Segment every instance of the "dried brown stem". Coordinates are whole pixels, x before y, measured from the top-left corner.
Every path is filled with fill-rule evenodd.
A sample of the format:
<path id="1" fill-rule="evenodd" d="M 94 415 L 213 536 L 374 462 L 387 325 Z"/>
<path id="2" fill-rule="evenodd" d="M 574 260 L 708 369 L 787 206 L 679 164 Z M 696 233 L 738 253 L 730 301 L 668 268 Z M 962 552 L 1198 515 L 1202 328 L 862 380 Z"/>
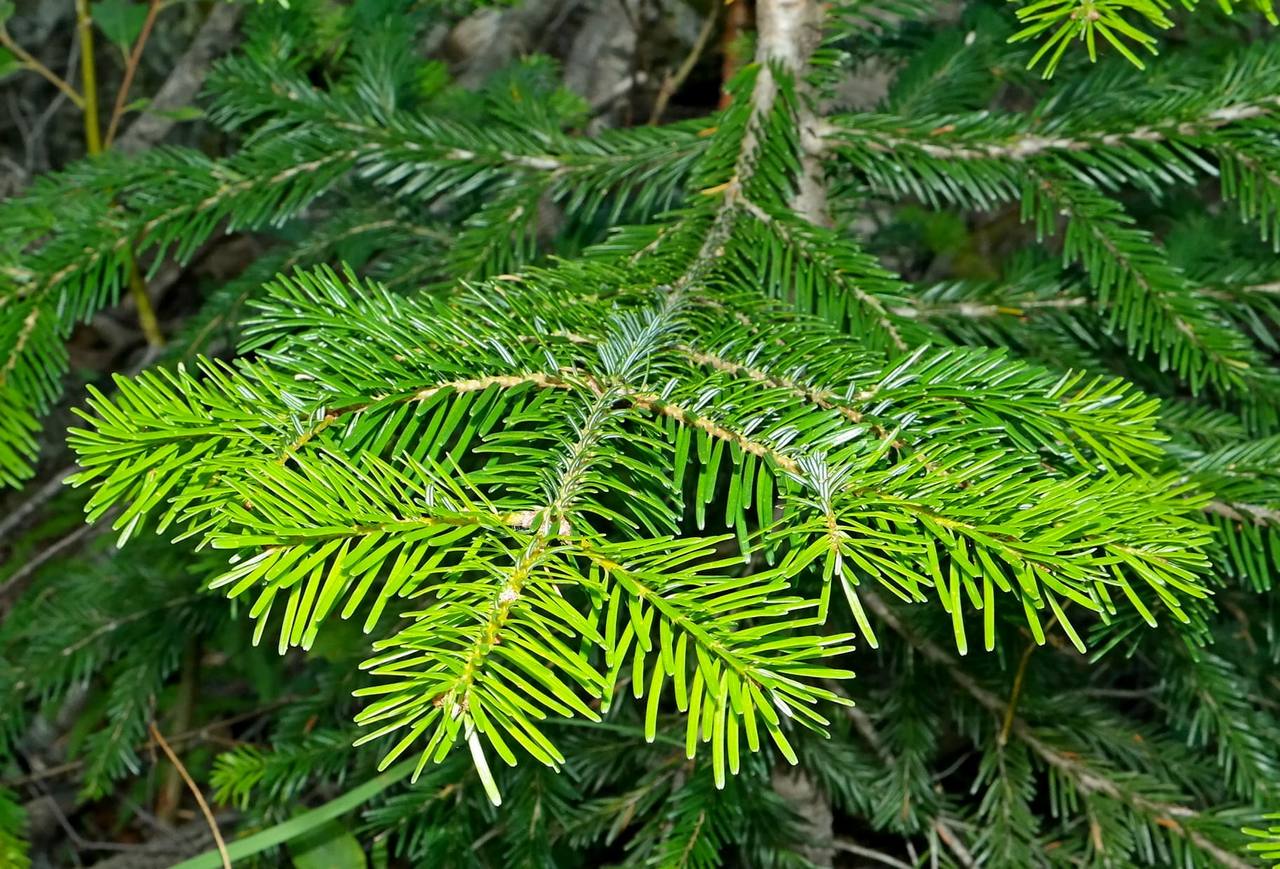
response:
<path id="1" fill-rule="evenodd" d="M 672 97 L 676 94 L 692 72 L 710 40 L 719 16 L 720 3 L 713 2 L 712 7 L 705 18 L 702 26 L 688 54 L 675 72 L 665 77 L 656 96 L 648 123 L 653 126 L 660 122 Z"/>
<path id="2" fill-rule="evenodd" d="M 114 140 L 124 113 L 128 96 L 139 65 L 143 50 L 149 38 L 161 6 L 161 0 L 151 0 L 143 26 L 127 58 L 122 80 L 113 108 L 105 137 L 105 147 L 110 148 Z"/>
<path id="3" fill-rule="evenodd" d="M 224 869 L 233 869 L 227 848 L 216 819 L 203 795 L 185 767 L 164 738 L 153 722 L 149 726 L 151 734 L 166 756 L 175 767 L 191 792 L 209 826 L 223 864 Z"/>

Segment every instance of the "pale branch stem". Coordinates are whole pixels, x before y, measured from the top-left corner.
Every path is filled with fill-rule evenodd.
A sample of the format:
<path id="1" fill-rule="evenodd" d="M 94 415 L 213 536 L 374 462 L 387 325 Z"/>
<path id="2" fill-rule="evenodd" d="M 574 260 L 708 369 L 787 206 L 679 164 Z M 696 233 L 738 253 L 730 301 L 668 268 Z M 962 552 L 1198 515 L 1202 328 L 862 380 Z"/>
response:
<path id="1" fill-rule="evenodd" d="M 1246 503 L 1230 502 L 1219 500 L 1212 500 L 1204 508 L 1205 512 L 1223 517 L 1233 521 L 1258 525 L 1280 527 L 1280 508 Z"/>
<path id="2" fill-rule="evenodd" d="M 746 453 L 768 461 L 781 471 L 798 480 L 807 479 L 798 457 L 765 441 L 755 439 L 711 417 L 651 392 L 622 383 L 611 383 L 581 369 L 565 368 L 554 373 L 538 372 L 498 375 L 438 383 L 408 394 L 402 401 L 421 401 L 447 390 L 462 392 L 482 391 L 493 386 L 511 388 L 526 385 L 547 389 L 569 389 L 582 388 L 600 398 L 609 394 L 637 409 L 668 418 L 703 432 L 712 438 L 733 444 Z M 374 398 L 369 401 L 330 410 L 319 421 L 284 448 L 276 460 L 283 465 L 311 440 L 338 420 L 350 414 L 367 410 L 386 398 Z M 951 528 L 966 534 L 976 530 L 970 524 L 946 518 L 928 506 L 917 501 L 855 486 L 851 481 L 845 489 L 854 494 L 872 495 L 909 513 L 942 522 Z M 1031 553 L 1017 549 L 1018 557 L 1035 560 Z M 1011 538 L 1005 542 L 1014 546 L 1018 541 Z M 995 535 L 992 540 L 1003 540 L 1002 535 Z"/>
<path id="3" fill-rule="evenodd" d="M 1132 262 L 1131 258 L 1119 249 L 1113 239 L 1104 232 L 1098 221 L 1090 219 L 1082 212 L 1078 202 L 1068 193 L 1054 193 L 1054 182 L 1061 179 L 1028 168 L 1028 176 L 1036 180 L 1043 193 L 1051 198 L 1060 212 L 1070 220 L 1077 220 L 1112 258 L 1122 271 L 1128 274 L 1133 283 L 1173 325 L 1181 333 L 1216 365 L 1234 369 L 1238 362 L 1207 346 L 1203 337 L 1189 321 L 1175 310 L 1168 295 L 1157 290 L 1140 267 Z"/>
<path id="4" fill-rule="evenodd" d="M 913 869 L 912 865 L 887 854 L 858 844 L 846 839 L 836 838 L 833 842 L 834 849 L 847 853 L 896 869 Z"/>
<path id="5" fill-rule="evenodd" d="M 774 220 L 771 215 L 757 204 L 743 197 L 739 203 L 751 215 L 774 231 L 778 239 L 783 242 L 799 256 L 826 269 L 832 282 L 876 314 L 877 319 L 898 350 L 905 353 L 911 349 L 890 317 L 882 301 L 872 294 L 867 292 L 848 279 L 843 271 L 805 239 L 799 237 L 782 222 Z M 825 204 L 821 214 L 808 213 L 793 201 L 792 208 L 810 224 L 827 226 Z M 820 200 L 825 203 L 825 193 L 819 194 L 801 184 L 801 192 L 796 194 L 812 206 Z M 806 167 L 802 157 L 802 170 L 811 169 L 820 172 L 820 167 Z M 820 177 L 816 175 L 810 179 L 810 185 L 816 184 Z"/>
<path id="6" fill-rule="evenodd" d="M 924 301 L 914 304 L 900 306 L 890 309 L 895 316 L 923 321 L 935 318 L 952 316 L 972 320 L 991 319 L 1001 317 L 1024 318 L 1038 311 L 1069 310 L 1092 306 L 1094 301 L 1084 296 L 1066 295 L 1044 299 L 1035 299 L 1004 304 L 969 301 L 934 303 Z"/>
<path id="7" fill-rule="evenodd" d="M 1058 295 L 1035 299 L 1011 299 L 1000 302 L 972 300 L 930 302 L 926 300 L 917 300 L 889 309 L 894 316 L 921 321 L 951 317 L 972 320 L 982 320 L 1006 317 L 1024 319 L 1042 312 L 1065 311 L 1094 307 L 1097 302 L 1087 296 L 1068 291 Z M 1191 290 L 1192 294 L 1222 302 L 1238 303 L 1250 296 L 1280 296 L 1280 282 L 1266 282 L 1255 284 L 1225 284 L 1200 286 Z"/>
<path id="8" fill-rule="evenodd" d="M 170 609 L 183 606 L 197 599 L 197 595 L 189 595 L 170 599 L 158 607 L 136 610 L 129 615 L 111 619 L 101 624 L 93 630 L 84 634 L 74 642 L 61 650 L 62 657 L 69 657 L 92 644 L 102 637 L 112 633 L 128 625 Z"/>
<path id="9" fill-rule="evenodd" d="M 739 363 L 712 352 L 707 352 L 689 345 L 681 345 L 678 350 L 687 355 L 690 360 L 700 365 L 735 376 L 744 377 L 769 387 L 786 390 L 825 410 L 834 410 L 854 424 L 862 422 L 864 417 L 861 412 L 848 405 L 845 401 L 869 401 L 876 393 L 872 390 L 860 391 L 846 400 L 833 390 L 807 385 L 795 380 L 772 373 L 761 368 Z"/>
<path id="10" fill-rule="evenodd" d="M 1215 143 L 1214 150 L 1219 152 L 1231 154 L 1231 158 L 1251 172 L 1255 173 L 1265 179 L 1268 184 L 1274 187 L 1280 187 L 1280 174 L 1272 170 L 1261 163 L 1253 156 L 1243 151 L 1231 143 Z"/>
<path id="11" fill-rule="evenodd" d="M 754 172 L 756 155 L 760 145 L 764 120 L 773 108 L 778 96 L 778 84 L 774 76 L 774 64 L 796 77 L 803 72 L 820 34 L 821 9 L 815 0 L 761 0 L 756 10 L 758 30 L 756 58 L 761 65 L 748 100 L 750 111 L 745 130 L 739 143 L 732 176 L 716 188 L 702 193 L 718 193 L 722 198 L 700 248 L 682 274 L 671 285 L 671 296 L 677 300 L 700 282 L 724 252 L 724 244 L 731 234 L 734 222 L 744 202 L 743 188 Z M 649 252 L 649 247 L 633 255 L 637 258 Z"/>
<path id="12" fill-rule="evenodd" d="M 532 539 L 507 572 L 501 587 L 494 597 L 482 629 L 471 649 L 462 673 L 446 695 L 445 704 L 447 711 L 460 708 L 464 715 L 471 703 L 470 694 L 489 655 L 502 639 L 502 633 L 522 595 L 525 586 L 557 536 L 568 533 L 570 529 L 567 516 L 575 496 L 586 481 L 591 449 L 603 434 L 603 421 L 611 414 L 612 394 L 607 392 L 597 396 L 577 439 L 566 449 L 554 493 L 546 507 Z"/>
<path id="13" fill-rule="evenodd" d="M 952 853 L 960 864 L 966 869 L 970 869 L 978 864 L 963 842 L 950 825 L 943 817 L 936 817 L 933 822 L 933 827 L 939 838 Z"/>
<path id="14" fill-rule="evenodd" d="M 699 645 L 714 655 L 728 667 L 745 683 L 751 683 L 766 693 L 772 690 L 763 681 L 758 667 L 745 660 L 731 648 L 708 632 L 697 620 L 673 604 L 640 573 L 597 552 L 587 540 L 579 540 L 578 544 L 581 554 L 590 559 L 608 573 L 616 577 L 629 593 L 650 605 L 672 624 L 688 635 Z"/>
<path id="15" fill-rule="evenodd" d="M 800 136 L 799 171 L 795 180 L 796 189 L 789 205 L 801 219 L 817 225 L 830 226 L 831 218 L 828 208 L 825 175 L 820 159 L 822 148 L 821 123 L 812 110 L 803 89 L 803 75 L 822 36 L 823 4 L 810 0 L 773 0 L 758 4 L 756 19 L 758 31 L 757 60 L 766 66 L 760 77 L 768 76 L 769 86 L 775 89 L 769 100 L 777 93 L 767 64 L 776 64 L 793 77 L 798 91 L 796 120 Z"/>
<path id="16" fill-rule="evenodd" d="M 877 389 L 863 390 L 847 397 L 841 396 L 833 390 L 804 384 L 789 378 L 777 375 L 760 368 L 737 363 L 715 354 L 685 346 L 680 348 L 690 359 L 699 364 L 737 376 L 742 376 L 770 387 L 789 391 L 794 395 L 822 409 L 836 412 L 855 425 L 865 422 L 865 414 L 851 406 L 850 402 L 866 402 L 875 397 Z M 900 432 L 896 434 L 878 422 L 870 422 L 868 428 L 876 438 L 891 445 L 895 450 L 904 450 L 912 444 Z M 951 479 L 951 474 L 935 462 L 926 460 L 923 464 L 925 468 L 945 479 Z M 956 488 L 963 489 L 970 485 L 964 480 L 955 483 Z"/>
<path id="17" fill-rule="evenodd" d="M 266 179 L 247 177 L 231 182 L 224 181 L 217 189 L 196 203 L 184 201 L 161 213 L 154 216 L 132 230 L 122 228 L 120 236 L 111 246 L 101 249 L 86 247 L 84 260 L 73 260 L 51 275 L 37 287 L 28 286 L 5 298 L 22 298 L 45 295 L 74 273 L 94 268 L 106 256 L 122 253 L 130 249 L 135 237 L 141 242 L 159 227 L 185 215 L 210 210 L 236 195 L 266 185 L 283 184 L 298 176 L 314 172 L 336 163 L 357 158 L 361 152 L 359 148 L 343 151 L 336 151 L 311 161 L 295 164 Z"/>
<path id="18" fill-rule="evenodd" d="M 830 149 L 853 141 L 879 153 L 890 153 L 899 148 L 915 148 L 930 157 L 947 160 L 1003 160 L 1026 161 L 1048 154 L 1060 152 L 1084 152 L 1103 147 L 1116 147 L 1132 143 L 1158 143 L 1178 138 L 1195 138 L 1231 125 L 1273 115 L 1280 109 L 1280 96 L 1266 100 L 1225 106 L 1205 113 L 1201 118 L 1165 124 L 1145 125 L 1118 132 L 1087 131 L 1069 135 L 1020 134 L 984 141 L 949 143 L 937 140 L 954 131 L 954 126 L 946 125 L 920 132 L 919 137 L 856 126 L 857 117 L 850 118 L 848 124 L 821 121 L 816 131 L 825 148 Z"/>
<path id="19" fill-rule="evenodd" d="M 1186 825 L 1197 818 L 1197 813 L 1188 807 L 1158 802 L 1129 791 L 1122 785 L 1091 768 L 1076 756 L 1061 752 L 1041 739 L 1024 719 L 1015 716 L 1011 719 L 1010 734 L 1020 740 L 1045 763 L 1070 780 L 1085 794 L 1094 794 L 1123 803 L 1152 818 L 1162 826 L 1179 835 L 1229 869 L 1249 869 L 1249 864 Z M 1005 701 L 981 685 L 958 665 L 954 658 L 941 647 L 907 627 L 875 591 L 869 588 L 860 588 L 859 593 L 865 605 L 884 623 L 926 659 L 939 666 L 982 707 L 999 720 L 1006 711 Z"/>
<path id="20" fill-rule="evenodd" d="M 507 573 L 500 589 L 494 596 L 491 607 L 471 648 L 462 671 L 455 682 L 445 694 L 442 702 L 447 714 L 465 714 L 470 704 L 470 694 L 488 656 L 501 640 L 501 634 L 533 570 L 541 560 L 551 542 L 551 534 L 541 530 L 522 555 L 517 558 Z"/>
<path id="21" fill-rule="evenodd" d="M 569 383 L 557 376 L 541 372 L 531 372 L 524 374 L 493 375 L 477 378 L 468 378 L 438 383 L 412 393 L 407 400 L 419 402 L 429 399 L 443 391 L 462 393 L 483 391 L 493 386 L 508 388 L 529 384 L 543 388 L 569 388 Z M 368 401 L 333 409 L 324 414 L 316 425 L 309 428 L 284 448 L 277 461 L 283 465 L 304 446 L 335 422 L 346 416 L 369 409 L 383 399 L 375 397 Z"/>
<path id="22" fill-rule="evenodd" d="M 0 543 L 9 534 L 19 527 L 31 516 L 43 507 L 46 503 L 65 490 L 65 481 L 79 469 L 73 465 L 59 471 L 40 487 L 29 495 L 23 502 L 12 509 L 0 522 Z"/>
<path id="23" fill-rule="evenodd" d="M 796 459 L 764 443 L 752 439 L 709 418 L 652 393 L 622 388 L 616 391 L 618 398 L 642 410 L 675 419 L 700 430 L 715 438 L 733 443 L 747 453 L 770 460 L 782 470 L 792 474 L 798 474 L 802 471 Z M 556 389 L 572 389 L 577 379 L 599 398 L 609 393 L 610 388 L 592 375 L 572 369 L 563 369 L 557 373 L 537 372 L 498 375 L 441 382 L 409 394 L 404 401 L 424 401 L 443 391 L 464 392 L 479 392 L 494 386 L 512 388 L 528 384 L 539 388 Z M 371 408 L 384 398 L 375 397 L 368 401 L 333 409 L 324 414 L 319 420 L 282 449 L 277 461 L 284 465 L 314 438 L 342 418 Z"/>
<path id="24" fill-rule="evenodd" d="M 59 539 L 26 562 L 0 584 L 0 600 L 15 588 L 20 588 L 33 574 L 55 557 L 72 548 L 82 540 L 90 536 L 96 530 L 94 525 L 84 524 Z"/>
<path id="25" fill-rule="evenodd" d="M 1226 285 L 1220 285 L 1201 288 L 1197 292 L 1211 298 L 1227 301 L 1239 301 L 1241 296 L 1257 295 L 1262 296 L 1280 296 L 1280 281 L 1255 284 L 1248 284 L 1236 286 Z"/>
<path id="26" fill-rule="evenodd" d="M 23 352 L 40 319 L 42 309 L 34 305 L 24 319 L 14 343 L 7 353 L 4 363 L 0 368 L 0 388 L 5 385 L 9 377 L 16 368 Z"/>
<path id="27" fill-rule="evenodd" d="M 188 638 L 184 652 L 171 725 L 173 732 L 185 732 L 191 728 L 199 688 L 201 644 L 198 634 Z M 177 766 L 171 766 L 162 776 L 156 798 L 155 813 L 158 818 L 167 824 L 173 821 L 180 802 L 182 778 Z"/>
<path id="28" fill-rule="evenodd" d="M 676 403 L 664 400 L 656 394 L 639 392 L 623 392 L 622 396 L 637 408 L 662 416 L 668 417 L 703 432 L 716 439 L 732 443 L 745 453 L 769 460 L 783 471 L 796 476 L 802 475 L 801 466 L 796 459 L 764 443 L 753 440 L 734 430 L 719 424 L 714 419 L 697 413 Z"/>

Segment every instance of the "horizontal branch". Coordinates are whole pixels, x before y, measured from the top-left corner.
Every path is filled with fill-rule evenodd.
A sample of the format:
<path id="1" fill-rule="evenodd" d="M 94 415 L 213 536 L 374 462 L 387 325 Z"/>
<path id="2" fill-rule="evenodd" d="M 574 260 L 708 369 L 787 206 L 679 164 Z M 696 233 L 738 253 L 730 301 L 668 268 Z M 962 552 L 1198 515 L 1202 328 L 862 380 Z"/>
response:
<path id="1" fill-rule="evenodd" d="M 911 127 L 912 121 L 903 117 L 896 128 L 888 124 L 893 118 L 887 115 L 850 116 L 842 123 L 831 121 L 820 122 L 818 133 L 827 151 L 854 141 L 878 153 L 890 153 L 899 148 L 914 148 L 933 158 L 947 160 L 1006 160 L 1023 161 L 1058 152 L 1077 153 L 1129 144 L 1152 144 L 1177 139 L 1196 138 L 1234 124 L 1276 115 L 1280 108 L 1280 95 L 1269 99 L 1230 105 L 1211 110 L 1198 119 L 1143 125 L 1120 131 L 1087 130 L 1065 135 L 1049 135 L 1027 132 L 999 137 L 947 140 L 960 127 L 953 121 L 927 129 Z M 990 116 L 983 112 L 982 120 Z"/>
<path id="2" fill-rule="evenodd" d="M 1232 521 L 1263 526 L 1275 526 L 1280 527 L 1280 508 L 1246 503 L 1213 500 L 1204 508 L 1205 512 L 1223 517 Z"/>
<path id="3" fill-rule="evenodd" d="M 1188 807 L 1158 802 L 1128 791 L 1119 783 L 1097 772 L 1074 755 L 1059 751 L 1039 738 L 1025 720 L 1015 715 L 1010 718 L 1009 732 L 1023 742 L 1044 762 L 1074 782 L 1085 794 L 1095 794 L 1122 802 L 1151 817 L 1161 826 L 1176 833 L 1216 860 L 1218 865 L 1232 869 L 1249 869 L 1249 864 L 1188 826 L 1198 815 Z M 925 658 L 945 669 L 955 682 L 981 706 L 999 718 L 1008 713 L 1005 700 L 983 687 L 967 672 L 958 666 L 953 656 L 927 638 L 920 636 L 906 626 L 886 603 L 872 589 L 859 590 L 865 604 L 887 625 Z"/>
<path id="4" fill-rule="evenodd" d="M 559 375 L 553 375 L 543 372 L 532 372 L 524 374 L 495 375 L 446 381 L 417 390 L 404 398 L 404 402 L 420 402 L 425 401 L 444 391 L 460 393 L 479 392 L 494 386 L 508 389 L 530 384 L 543 388 L 569 388 L 570 383 Z M 301 434 L 282 451 L 278 461 L 283 465 L 304 446 L 335 422 L 352 414 L 366 410 L 385 400 L 385 397 L 376 397 L 367 401 L 332 409 L 323 416 L 316 425 Z"/>

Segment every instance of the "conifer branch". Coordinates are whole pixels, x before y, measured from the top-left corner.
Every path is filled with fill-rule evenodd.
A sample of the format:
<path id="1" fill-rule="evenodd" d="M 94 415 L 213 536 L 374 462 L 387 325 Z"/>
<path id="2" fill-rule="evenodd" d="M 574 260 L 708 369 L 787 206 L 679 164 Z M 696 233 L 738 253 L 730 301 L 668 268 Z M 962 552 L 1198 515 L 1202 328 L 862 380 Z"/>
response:
<path id="1" fill-rule="evenodd" d="M 1196 811 L 1183 806 L 1158 802 L 1131 791 L 1122 784 L 1110 779 L 1083 760 L 1058 751 L 1038 737 L 1026 721 L 1015 715 L 1010 718 L 1010 732 L 1029 747 L 1043 762 L 1057 770 L 1087 794 L 1097 794 L 1131 806 L 1165 828 L 1186 839 L 1221 865 L 1235 869 L 1248 869 L 1246 862 L 1209 839 L 1192 826 L 1197 818 Z M 1006 713 L 1006 704 L 1000 697 L 984 688 L 971 676 L 959 668 L 954 658 L 930 640 L 909 629 L 875 592 L 867 591 L 862 596 L 868 607 L 883 622 L 924 657 L 939 666 L 981 706 L 998 719 Z"/>
<path id="2" fill-rule="evenodd" d="M 1265 234 L 1279 213 L 1273 154 L 1280 56 L 1264 44 L 1179 60 L 1178 81 L 1103 71 L 1049 90 L 1030 108 L 988 34 L 939 29 L 921 0 L 855 0 L 827 27 L 814 0 L 761 0 L 756 60 L 739 71 L 714 117 L 584 135 L 584 110 L 549 61 L 529 58 L 465 93 L 417 54 L 413 28 L 331 26 L 318 40 L 314 16 L 253 14 L 245 50 L 217 66 L 208 117 L 240 146 L 227 158 L 174 148 L 69 167 L 0 210 L 0 477 L 16 483 L 36 455 L 36 417 L 56 401 L 74 324 L 118 300 L 134 243 L 144 262 L 187 261 L 217 232 L 254 232 L 266 250 L 170 336 L 175 353 L 192 361 L 98 385 L 71 436 L 90 520 L 110 522 L 130 552 L 109 587 L 94 571 L 41 569 L 0 634 L 0 687 L 23 700 L 0 712 L 0 742 L 20 738 L 26 711 L 81 684 L 95 697 L 84 792 L 107 795 L 128 772 L 184 642 L 224 636 L 242 609 L 255 645 L 324 652 L 289 670 L 301 697 L 267 723 L 272 751 L 242 746 L 217 765 L 216 789 L 257 823 L 297 798 L 368 776 L 379 760 L 413 782 L 369 807 L 361 822 L 403 860 L 535 859 L 601 845 L 651 863 L 771 862 L 829 834 L 795 825 L 763 744 L 804 767 L 803 802 L 822 799 L 870 830 L 959 865 L 1030 863 L 1057 839 L 1068 854 L 1124 860 L 1219 859 L 1220 804 L 1265 799 L 1274 768 L 1272 705 L 1246 708 L 1269 685 L 1265 671 L 1239 663 L 1275 653 L 1275 613 L 1248 602 L 1273 581 L 1279 532 L 1275 271 L 1251 239 L 1179 209 L 1217 195 L 1188 185 L 1220 172 L 1222 196 Z M 821 120 L 819 107 L 858 63 L 900 52 L 886 110 Z M 1011 696 L 983 685 L 997 659 L 978 649 L 982 648 L 1092 647 L 1098 660 L 1025 655 Z M 850 622 L 871 649 L 885 624 L 916 654 L 866 654 L 852 692 L 835 689 L 851 636 L 829 633 Z M 964 658 L 910 628 L 879 587 L 924 611 Z M 1122 714 L 1084 699 L 1127 683 L 1158 685 Z M 1033 233 L 1062 236 L 1065 265 L 1022 253 Z M 1215 656 L 1185 660 L 1160 644 L 1212 641 Z M 826 719 L 848 696 L 876 710 L 845 722 Z M 936 667 L 947 669 L 957 702 L 934 702 Z M 1089 685 L 1055 707 L 1044 685 Z M 985 222 L 969 213 L 1016 202 L 1016 209 Z M 139 541 L 149 529 L 197 549 Z M 243 679 L 237 657 L 210 675 Z M 1062 713 L 1061 734 L 1031 724 Z M 868 251 L 888 250 L 900 278 Z"/>

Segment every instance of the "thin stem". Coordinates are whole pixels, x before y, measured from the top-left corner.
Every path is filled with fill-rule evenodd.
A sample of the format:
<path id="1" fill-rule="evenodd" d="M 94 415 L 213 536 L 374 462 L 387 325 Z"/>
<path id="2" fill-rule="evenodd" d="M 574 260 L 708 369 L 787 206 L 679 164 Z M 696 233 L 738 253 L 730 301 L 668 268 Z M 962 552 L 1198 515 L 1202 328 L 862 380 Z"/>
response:
<path id="1" fill-rule="evenodd" d="M 722 55 L 723 59 L 721 71 L 722 87 L 718 109 L 723 110 L 729 106 L 731 99 L 727 86 L 741 67 L 743 59 L 739 47 L 739 41 L 748 21 L 747 3 L 743 0 L 730 0 L 726 4 L 727 8 L 726 21 L 721 39 Z"/>
<path id="2" fill-rule="evenodd" d="M 888 854 L 858 844 L 846 839 L 835 839 L 832 844 L 837 850 L 855 855 L 895 869 L 914 869 L 911 865 Z"/>
<path id="3" fill-rule="evenodd" d="M 293 840 L 323 824 L 349 813 L 399 781 L 409 777 L 419 762 L 415 759 L 409 759 L 392 767 L 385 772 L 329 802 L 295 816 L 288 820 L 234 842 L 226 852 L 237 860 L 254 855 Z M 210 851 L 175 865 L 171 869 L 216 869 L 218 865 L 228 866 L 218 862 L 221 854 Z"/>
<path id="4" fill-rule="evenodd" d="M 84 97 L 80 105 L 83 111 L 86 149 L 90 156 L 100 154 L 103 149 L 98 113 L 96 71 L 94 58 L 93 25 L 87 0 L 76 0 L 77 25 L 80 39 L 82 76 Z M 131 245 L 126 241 L 124 251 L 129 289 L 138 311 L 139 323 L 150 347 L 163 347 L 164 338 L 144 280 L 134 258 Z M 158 0 L 152 0 L 147 19 L 130 56 L 107 136 L 108 146 L 114 137 L 128 92 L 143 48 L 148 38 L 160 6 Z"/>
<path id="5" fill-rule="evenodd" d="M 198 635 L 188 639 L 184 652 L 176 702 L 170 729 L 174 732 L 182 733 L 190 729 L 198 692 L 201 645 Z M 182 781 L 176 764 L 168 769 L 159 787 L 155 815 L 167 824 L 172 821 L 179 806 Z"/>
<path id="6" fill-rule="evenodd" d="M 76 0 L 77 25 L 80 42 L 83 99 L 82 103 L 86 149 L 90 156 L 99 154 L 102 150 L 101 136 L 98 115 L 96 70 L 94 58 L 93 24 L 89 9 L 88 0 Z"/>
<path id="7" fill-rule="evenodd" d="M 236 724 L 251 720 L 300 699 L 290 694 L 258 708 L 222 719 L 205 723 L 199 727 L 169 737 L 170 746 L 195 741 L 218 741 L 222 738 L 215 735 L 214 731 L 229 728 Z M 80 770 L 85 764 L 85 760 L 80 758 L 25 775 L 0 781 L 0 787 L 11 788 L 22 787 L 62 776 Z M 152 738 L 135 744 L 134 750 L 140 752 L 154 748 L 157 744 Z"/>
<path id="8" fill-rule="evenodd" d="M 78 466 L 71 465 L 54 474 L 41 488 L 33 492 L 20 504 L 14 507 L 7 516 L 0 520 L 0 543 L 47 502 L 66 490 L 65 480 L 78 470 Z"/>
<path id="9" fill-rule="evenodd" d="M 114 140 L 125 110 L 127 98 L 139 65 L 143 50 L 148 40 L 161 7 L 161 0 L 151 0 L 145 21 L 127 59 L 121 84 L 115 102 L 105 137 L 105 147 L 110 148 Z"/>
<path id="10" fill-rule="evenodd" d="M 710 11 L 705 18 L 702 26 L 688 54 L 675 72 L 665 77 L 656 97 L 648 123 L 653 126 L 660 122 L 671 98 L 680 88 L 691 73 L 702 55 L 714 31 L 719 15 L 720 3 L 713 3 Z"/>
<path id="11" fill-rule="evenodd" d="M 3 609 L 3 599 L 15 589 L 20 589 L 25 582 L 50 560 L 90 535 L 96 526 L 86 523 L 60 538 L 48 547 L 27 560 L 0 584 L 0 609 Z"/>
<path id="12" fill-rule="evenodd" d="M 1030 657 L 1037 647 L 1036 642 L 1030 641 L 1021 657 L 1016 672 L 1010 696 L 1005 712 L 1002 727 L 998 739 L 998 744 L 1003 747 L 1007 742 L 1013 725 L 1015 713 L 1022 688 Z"/>
<path id="13" fill-rule="evenodd" d="M 192 793 L 211 830 L 222 865 L 225 869 L 231 869 L 232 865 L 228 850 L 216 820 L 209 806 L 198 787 L 180 760 L 165 740 L 153 722 L 148 726 L 153 737 L 171 763 L 177 768 L 180 775 Z"/>
<path id="14" fill-rule="evenodd" d="M 939 817 L 934 819 L 933 825 L 938 837 L 951 851 L 960 865 L 969 869 L 977 864 L 975 860 L 962 841 L 943 818 Z"/>
<path id="15" fill-rule="evenodd" d="M 150 299 L 145 281 L 137 265 L 131 247 L 125 249 L 129 290 L 137 309 L 139 323 L 149 345 L 155 348 L 162 347 L 166 342 L 155 310 Z"/>
<path id="16" fill-rule="evenodd" d="M 40 75 L 56 87 L 79 108 L 83 108 L 84 100 L 65 79 L 55 73 L 15 42 L 11 36 L 4 27 L 0 26 L 0 45 L 11 51 L 24 67 Z"/>

